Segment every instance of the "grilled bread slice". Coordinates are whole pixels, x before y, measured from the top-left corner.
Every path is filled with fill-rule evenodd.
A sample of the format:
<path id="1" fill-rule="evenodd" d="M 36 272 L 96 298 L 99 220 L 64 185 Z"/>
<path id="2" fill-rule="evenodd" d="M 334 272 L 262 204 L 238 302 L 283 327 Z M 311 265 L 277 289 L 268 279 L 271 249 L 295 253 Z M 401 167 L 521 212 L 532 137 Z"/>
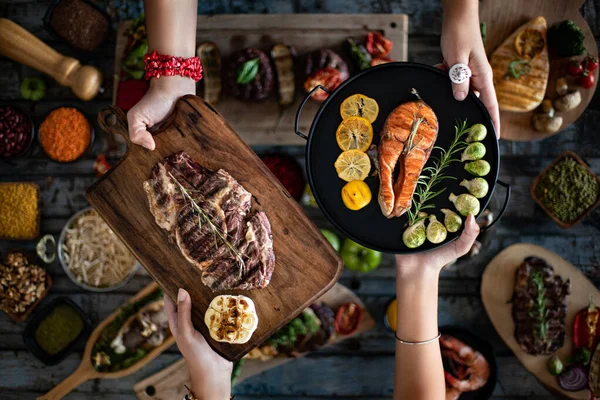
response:
<path id="1" fill-rule="evenodd" d="M 540 16 L 523 25 L 514 32 L 499 46 L 491 56 L 490 63 L 493 71 L 495 87 L 500 109 L 505 111 L 522 112 L 532 111 L 540 105 L 544 98 L 549 76 L 549 63 L 548 48 L 546 39 L 547 25 L 545 18 Z M 521 75 L 518 79 L 507 75 L 510 65 L 513 61 L 522 59 L 515 49 L 515 40 L 518 34 L 525 29 L 534 29 L 540 32 L 544 40 L 544 50 L 529 62 L 531 66 L 530 73 Z"/>

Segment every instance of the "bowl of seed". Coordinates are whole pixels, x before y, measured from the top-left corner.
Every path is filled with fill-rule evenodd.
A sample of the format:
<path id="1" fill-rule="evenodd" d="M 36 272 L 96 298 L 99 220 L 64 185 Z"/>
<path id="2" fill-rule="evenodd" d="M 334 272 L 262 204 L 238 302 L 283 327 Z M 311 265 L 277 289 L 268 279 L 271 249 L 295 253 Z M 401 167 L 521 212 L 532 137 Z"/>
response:
<path id="1" fill-rule="evenodd" d="M 534 179 L 530 188 L 531 196 L 550 217 L 561 227 L 567 229 L 572 227 L 580 222 L 600 204 L 600 179 L 577 154 L 567 151 L 558 156 L 543 172 Z"/>

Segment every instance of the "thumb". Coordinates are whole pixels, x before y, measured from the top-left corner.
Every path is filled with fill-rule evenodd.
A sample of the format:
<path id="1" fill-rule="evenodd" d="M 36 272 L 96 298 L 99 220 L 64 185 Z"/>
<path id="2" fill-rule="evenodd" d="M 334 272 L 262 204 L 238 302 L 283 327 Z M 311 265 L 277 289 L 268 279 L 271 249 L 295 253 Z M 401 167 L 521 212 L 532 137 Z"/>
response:
<path id="1" fill-rule="evenodd" d="M 136 112 L 131 112 L 132 110 L 127 114 L 128 124 L 129 136 L 132 143 L 140 145 L 152 151 L 155 147 L 155 143 L 151 134 L 148 132 L 146 123 L 140 117 Z"/>
<path id="2" fill-rule="evenodd" d="M 452 82 L 452 86 L 453 94 L 456 100 L 461 101 L 466 98 L 469 91 L 469 83 L 470 79 L 467 79 L 465 82 L 458 84 Z M 447 64 L 450 68 L 457 64 L 461 64 L 468 65 L 468 58 L 462 57 L 458 57 L 455 59 L 446 60 Z"/>
<path id="3" fill-rule="evenodd" d="M 455 243 L 456 258 L 460 257 L 466 254 L 471 248 L 479 233 L 480 229 L 475 220 L 473 214 L 469 214 L 465 222 L 465 228 L 460 236 Z"/>
<path id="4" fill-rule="evenodd" d="M 178 333 L 183 339 L 189 340 L 193 336 L 195 329 L 192 324 L 191 319 L 191 299 L 188 292 L 185 290 L 180 288 L 178 294 L 177 327 Z"/>

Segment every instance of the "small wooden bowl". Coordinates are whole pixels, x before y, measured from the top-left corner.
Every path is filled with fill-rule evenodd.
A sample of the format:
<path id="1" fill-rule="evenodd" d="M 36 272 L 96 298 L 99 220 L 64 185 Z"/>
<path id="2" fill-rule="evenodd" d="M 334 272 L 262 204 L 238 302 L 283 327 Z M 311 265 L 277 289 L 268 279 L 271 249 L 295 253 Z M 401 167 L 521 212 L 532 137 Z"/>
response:
<path id="1" fill-rule="evenodd" d="M 570 157 L 572 158 L 581 165 L 597 180 L 600 186 L 600 179 L 578 155 L 570 151 L 566 151 L 562 153 L 534 179 L 530 187 L 530 193 L 532 197 L 538 204 L 561 228 L 568 229 L 578 224 L 600 204 L 600 194 L 594 203 L 576 219 L 570 223 L 566 223 L 557 218 L 548 208 L 546 208 L 536 194 L 536 188 L 542 176 L 559 161 L 566 157 Z"/>
<path id="2" fill-rule="evenodd" d="M 48 294 L 53 283 L 52 279 L 50 275 L 46 269 L 46 289 L 42 294 L 35 302 L 30 305 L 24 313 L 17 314 L 6 312 L 4 313 L 14 321 L 18 323 L 24 322 L 29 315 L 36 307 Z M 30 262 L 33 262 L 37 265 L 42 265 L 42 262 L 32 258 L 29 253 L 19 250 L 14 250 L 20 252 L 24 254 Z"/>

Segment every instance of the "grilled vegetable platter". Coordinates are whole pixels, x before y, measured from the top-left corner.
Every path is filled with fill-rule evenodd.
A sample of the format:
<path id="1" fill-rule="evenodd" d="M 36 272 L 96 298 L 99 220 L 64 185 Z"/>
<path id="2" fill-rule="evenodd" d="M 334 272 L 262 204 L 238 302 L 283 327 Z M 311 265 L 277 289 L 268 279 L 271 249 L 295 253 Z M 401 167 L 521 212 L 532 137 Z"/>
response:
<path id="1" fill-rule="evenodd" d="M 494 83 L 499 104 L 503 139 L 518 141 L 538 140 L 560 132 L 576 121 L 587 107 L 595 92 L 598 75 L 598 47 L 587 23 L 579 12 L 584 1 L 556 0 L 537 3 L 529 2 L 525 4 L 518 0 L 500 2 L 482 1 L 480 9 L 480 18 L 486 51 L 493 71 Z"/>
<path id="2" fill-rule="evenodd" d="M 482 280 L 481 295 L 487 313 L 498 333 L 524 366 L 548 389 L 562 398 L 589 400 L 591 391 L 598 395 L 598 372 L 600 356 L 596 355 L 600 338 L 598 321 L 600 314 L 596 306 L 600 299 L 600 292 L 578 269 L 556 254 L 539 246 L 524 243 L 512 245 L 500 252 L 485 269 Z"/>
<path id="3" fill-rule="evenodd" d="M 337 343 L 365 332 L 375 327 L 375 321 L 360 299 L 351 290 L 340 284 L 336 284 L 327 292 L 306 310 L 301 313 L 264 343 L 258 346 L 245 357 L 234 364 L 234 370 L 232 378 L 232 383 L 239 383 L 250 377 L 294 360 L 320 348 Z M 189 377 L 185 363 L 183 359 L 135 384 L 134 389 L 138 398 L 143 400 L 155 398 L 177 398 L 185 395 L 185 385 L 189 385 Z M 350 305 L 360 310 L 360 317 L 353 331 L 344 331 L 340 315 L 349 309 Z M 147 387 L 153 387 L 152 397 L 148 395 Z"/>
<path id="4" fill-rule="evenodd" d="M 459 236 L 466 216 L 471 213 L 477 217 L 486 207 L 498 182 L 506 187 L 506 201 L 496 220 L 502 216 L 510 195 L 509 186 L 497 181 L 500 158 L 495 131 L 485 107 L 472 92 L 463 102 L 456 101 L 452 94 L 451 83 L 446 73 L 430 66 L 413 63 L 390 63 L 368 69 L 343 82 L 327 99 L 320 108 L 308 132 L 304 133 L 296 126 L 296 133 L 307 139 L 306 154 L 307 176 L 317 204 L 336 228 L 356 242 L 369 248 L 392 253 L 410 253 L 429 250 L 450 242 Z M 329 90 L 323 86 L 314 88 L 311 94 Z M 296 117 L 298 121 L 302 112 L 301 106 Z"/>

